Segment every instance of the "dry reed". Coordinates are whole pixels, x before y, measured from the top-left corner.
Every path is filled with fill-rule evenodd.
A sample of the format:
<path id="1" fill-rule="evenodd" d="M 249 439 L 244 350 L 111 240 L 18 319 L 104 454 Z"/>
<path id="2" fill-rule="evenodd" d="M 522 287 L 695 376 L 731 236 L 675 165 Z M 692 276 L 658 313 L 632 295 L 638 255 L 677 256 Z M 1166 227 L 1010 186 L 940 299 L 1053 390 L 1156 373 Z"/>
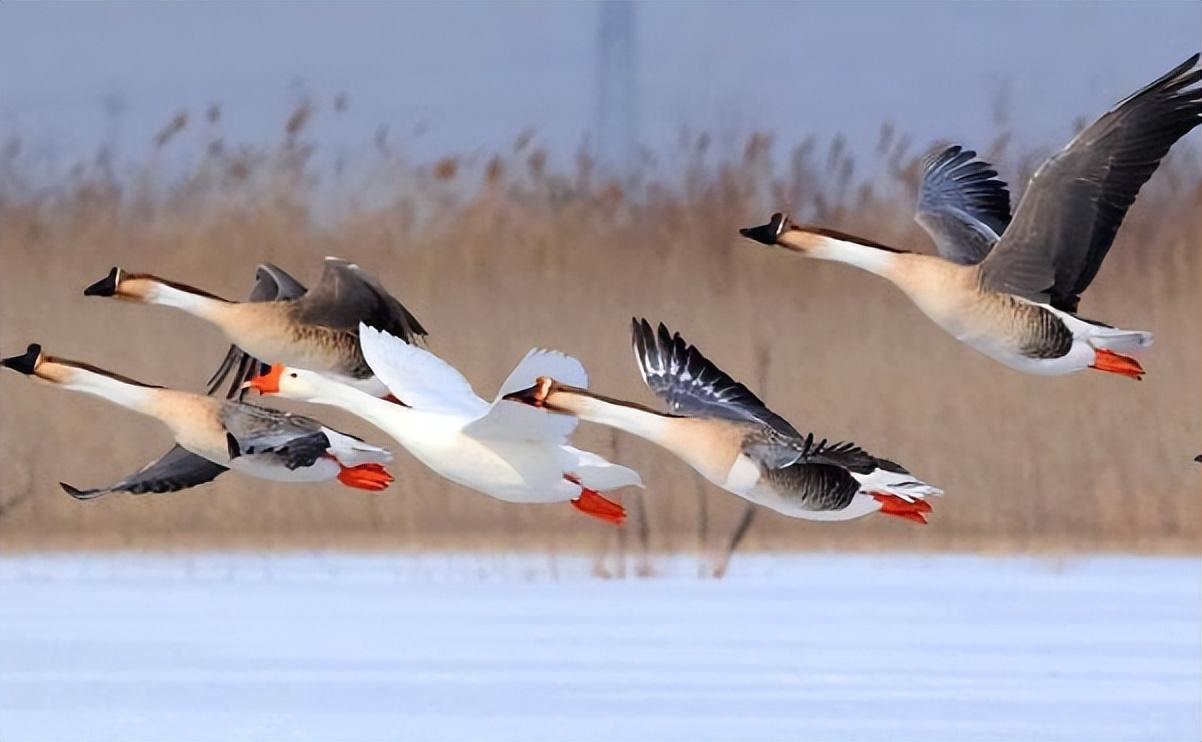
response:
<path id="1" fill-rule="evenodd" d="M 788 151 L 758 133 L 732 158 L 721 158 L 707 136 L 691 137 L 676 152 L 660 153 L 622 184 L 606 179 L 586 155 L 560 166 L 524 131 L 507 154 L 435 157 L 417 166 L 378 132 L 372 157 L 353 178 L 317 161 L 305 127 L 320 110 L 307 101 L 289 118 L 278 147 L 230 146 L 221 136 L 219 108 L 208 109 L 202 133 L 181 113 L 164 127 L 144 165 L 118 175 L 106 156 L 82 165 L 58 183 L 39 183 L 14 136 L 0 151 L 0 351 L 11 355 L 30 342 L 154 383 L 198 389 L 224 350 L 216 330 L 171 310 L 83 298 L 80 290 L 115 264 L 182 280 L 234 299 L 247 291 L 256 262 L 272 260 L 312 283 L 326 254 L 351 258 L 378 275 L 431 331 L 431 348 L 463 371 L 486 397 L 530 346 L 554 347 L 581 357 L 598 391 L 652 403 L 633 365 L 627 334 L 631 315 L 664 320 L 804 430 L 856 442 L 902 463 L 948 492 L 926 528 L 879 516 L 845 524 L 813 524 L 762 513 L 746 544 L 757 549 L 1198 550 L 1201 515 L 1197 463 L 1202 416 L 1199 270 L 1202 186 L 1196 151 L 1182 146 L 1141 194 L 1100 277 L 1084 299 L 1083 314 L 1157 333 L 1142 384 L 1097 373 L 1042 379 L 1012 372 L 946 337 L 888 284 L 844 266 L 808 262 L 737 239 L 737 230 L 779 209 L 898 246 L 931 249 L 910 218 L 920 155 L 892 127 L 883 127 L 874 177 L 859 176 L 844 143 L 806 140 Z M 635 515 L 624 536 L 563 506 L 508 506 L 444 482 L 400 452 L 394 487 L 376 496 L 329 485 L 277 486 L 228 473 L 214 484 L 179 494 L 75 502 L 55 482 L 95 485 L 113 481 L 166 450 L 170 438 L 156 423 L 87 397 L 32 385 L 15 374 L 0 374 L 0 547 L 343 547 L 416 549 L 490 547 L 565 552 L 602 550 L 620 543 L 652 550 L 714 548 L 738 518 L 742 502 L 703 483 L 679 461 L 644 442 L 603 429 L 582 426 L 578 443 L 641 470 L 648 489 L 622 497 Z M 1013 153 L 1004 135 L 987 151 L 1018 191 L 1041 153 Z M 157 151 L 193 145 L 198 155 L 183 172 L 160 163 Z M 387 438 L 347 417 L 321 408 L 319 416 L 382 443 Z"/>

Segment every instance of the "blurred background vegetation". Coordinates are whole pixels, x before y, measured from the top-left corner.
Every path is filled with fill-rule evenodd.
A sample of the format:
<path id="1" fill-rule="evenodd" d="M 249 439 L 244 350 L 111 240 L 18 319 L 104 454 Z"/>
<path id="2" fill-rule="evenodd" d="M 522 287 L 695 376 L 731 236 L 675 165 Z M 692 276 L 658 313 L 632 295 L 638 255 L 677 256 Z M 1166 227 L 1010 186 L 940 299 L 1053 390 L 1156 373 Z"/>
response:
<path id="1" fill-rule="evenodd" d="M 505 151 L 417 159 L 390 143 L 385 129 L 358 161 L 322 157 L 307 133 L 315 116 L 337 116 L 347 101 L 301 101 L 271 146 L 227 141 L 219 107 L 174 116 L 138 162 L 118 168 L 103 149 L 52 183 L 39 176 L 17 134 L 0 144 L 0 347 L 7 356 L 39 341 L 53 354 L 88 361 L 150 383 L 199 390 L 225 350 L 225 340 L 208 325 L 170 310 L 84 298 L 81 290 L 116 264 L 186 282 L 231 299 L 245 295 L 258 262 L 273 261 L 311 285 L 326 254 L 349 258 L 377 275 L 430 329 L 430 348 L 462 371 L 487 398 L 530 346 L 554 347 L 582 359 L 598 392 L 653 404 L 634 367 L 627 334 L 631 315 L 666 322 L 802 429 L 833 439 L 852 439 L 946 489 L 927 528 L 883 517 L 820 525 L 763 512 L 745 543 L 751 549 L 1081 550 L 1198 551 L 1202 516 L 1197 463 L 1202 417 L 1200 291 L 1202 172 L 1193 142 L 1180 144 L 1138 198 L 1099 277 L 1083 301 L 1083 315 L 1156 333 L 1141 384 L 1101 373 L 1039 379 L 1008 370 L 945 336 L 889 284 L 845 266 L 806 261 L 738 239 L 737 227 L 763 222 L 773 209 L 916 251 L 933 249 L 911 218 L 922 155 L 930 150 L 885 123 L 871 162 L 857 162 L 839 138 L 792 141 L 761 132 L 736 142 L 685 132 L 674 148 L 641 153 L 636 171 L 619 181 L 607 178 L 583 151 L 574 158 L 550 158 L 533 132 L 518 133 Z M 699 551 L 718 549 L 742 511 L 743 502 L 705 483 L 680 461 L 639 440 L 585 424 L 577 444 L 640 470 L 648 488 L 622 494 L 632 518 L 621 531 L 557 506 L 510 505 L 464 490 L 431 474 L 379 432 L 327 408 L 306 410 L 397 451 L 394 486 L 376 495 L 328 485 L 274 485 L 232 474 L 184 493 L 74 502 L 55 483 L 91 486 L 113 482 L 159 455 L 171 442 L 158 423 L 93 399 L 0 373 L 0 548 L 352 548 L 409 550 L 494 548 L 552 552 Z M 990 142 L 964 142 L 996 164 L 1018 198 L 1029 174 L 1052 149 L 1017 151 L 1004 132 Z"/>

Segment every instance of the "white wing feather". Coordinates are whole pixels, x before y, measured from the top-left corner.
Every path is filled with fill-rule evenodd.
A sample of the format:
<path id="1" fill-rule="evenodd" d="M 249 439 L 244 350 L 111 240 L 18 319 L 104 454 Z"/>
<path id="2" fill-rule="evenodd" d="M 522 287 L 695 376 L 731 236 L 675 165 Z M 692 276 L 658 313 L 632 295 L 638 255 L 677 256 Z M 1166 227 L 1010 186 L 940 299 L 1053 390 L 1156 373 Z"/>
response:
<path id="1" fill-rule="evenodd" d="M 374 463 L 383 464 L 392 460 L 392 455 L 386 450 L 323 426 L 322 430 L 330 442 L 329 451 L 343 466 L 351 467 L 366 463 Z"/>
<path id="2" fill-rule="evenodd" d="M 565 468 L 568 472 L 578 477 L 582 485 L 595 491 L 602 492 L 628 486 L 644 487 L 640 474 L 630 468 L 610 462 L 597 454 L 565 445 L 561 448 L 569 456 L 570 464 Z"/>
<path id="3" fill-rule="evenodd" d="M 528 352 L 506 379 L 487 414 L 465 427 L 463 432 L 479 439 L 500 439 L 555 443 L 564 443 L 577 427 L 578 419 L 573 416 L 547 412 L 524 404 L 501 400 L 504 395 L 531 387 L 540 376 L 548 376 L 568 385 L 587 388 L 588 376 L 582 364 L 575 358 L 556 351 L 535 348 Z"/>
<path id="4" fill-rule="evenodd" d="M 476 395 L 470 384 L 455 368 L 428 351 L 405 342 L 385 332 L 360 324 L 359 340 L 364 357 L 373 372 L 388 388 L 391 393 L 405 404 L 417 410 L 476 419 L 489 410 L 488 403 Z"/>
<path id="5" fill-rule="evenodd" d="M 529 388 L 534 385 L 539 376 L 548 376 L 563 384 L 584 389 L 588 387 L 589 380 L 586 370 L 578 359 L 553 350 L 534 348 L 529 351 L 501 385 L 497 400 L 507 394 Z"/>

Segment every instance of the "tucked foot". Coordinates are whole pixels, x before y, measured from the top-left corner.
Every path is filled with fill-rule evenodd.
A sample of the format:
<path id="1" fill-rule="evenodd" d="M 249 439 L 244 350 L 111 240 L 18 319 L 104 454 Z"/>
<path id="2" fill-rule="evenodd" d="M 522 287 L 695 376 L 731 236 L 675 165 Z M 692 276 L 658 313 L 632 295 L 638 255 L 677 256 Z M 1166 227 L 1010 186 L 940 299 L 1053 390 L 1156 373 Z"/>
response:
<path id="1" fill-rule="evenodd" d="M 1089 367 L 1098 370 L 1119 374 L 1139 381 L 1145 373 L 1140 363 L 1135 358 L 1104 349 L 1095 349 L 1095 356 L 1094 363 Z"/>
<path id="2" fill-rule="evenodd" d="M 623 506 L 604 497 L 595 491 L 582 488 L 580 496 L 570 502 L 575 508 L 588 515 L 616 525 L 621 525 L 625 520 L 626 512 Z"/>
<path id="3" fill-rule="evenodd" d="M 919 499 L 911 502 L 895 495 L 879 492 L 871 492 L 871 496 L 881 504 L 880 512 L 887 515 L 891 515 L 922 524 L 927 524 L 925 514 L 931 512 L 931 505 L 924 500 Z"/>
<path id="4" fill-rule="evenodd" d="M 369 463 L 359 465 L 351 467 L 342 466 L 337 478 L 343 484 L 349 487 L 371 491 L 382 491 L 395 479 L 381 464 Z"/>

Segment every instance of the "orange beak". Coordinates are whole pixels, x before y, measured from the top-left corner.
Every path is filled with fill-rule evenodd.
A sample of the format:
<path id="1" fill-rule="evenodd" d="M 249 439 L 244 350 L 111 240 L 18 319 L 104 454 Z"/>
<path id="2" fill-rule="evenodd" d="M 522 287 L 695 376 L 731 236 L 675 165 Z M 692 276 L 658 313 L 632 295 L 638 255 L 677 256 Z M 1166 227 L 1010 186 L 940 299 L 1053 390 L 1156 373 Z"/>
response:
<path id="1" fill-rule="evenodd" d="M 279 383 L 285 368 L 284 364 L 273 364 L 270 368 L 267 373 L 255 377 L 249 380 L 244 386 L 253 389 L 263 395 L 275 394 L 279 392 Z"/>

